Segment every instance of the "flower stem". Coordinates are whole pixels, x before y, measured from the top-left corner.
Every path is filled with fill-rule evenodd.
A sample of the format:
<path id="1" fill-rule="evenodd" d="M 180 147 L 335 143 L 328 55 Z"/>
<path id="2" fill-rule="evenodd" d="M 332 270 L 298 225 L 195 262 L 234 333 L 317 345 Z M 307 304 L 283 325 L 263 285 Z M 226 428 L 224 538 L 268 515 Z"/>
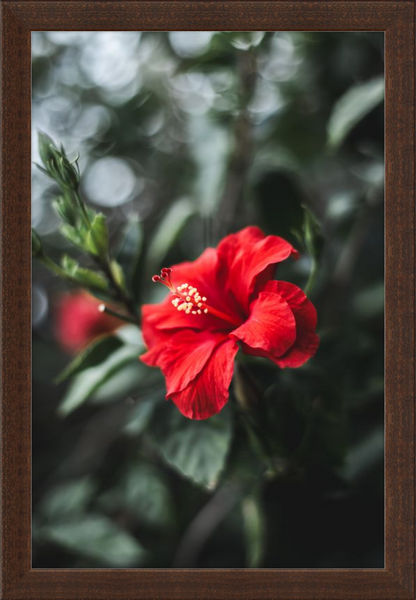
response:
<path id="1" fill-rule="evenodd" d="M 275 473 L 273 453 L 273 448 L 268 437 L 265 425 L 266 421 L 266 416 L 262 410 L 261 398 L 262 394 L 254 379 L 243 364 L 237 362 L 236 367 L 234 385 L 234 393 L 240 408 L 242 421 L 246 430 L 251 444 L 255 452 L 267 466 L 268 473 Z"/>

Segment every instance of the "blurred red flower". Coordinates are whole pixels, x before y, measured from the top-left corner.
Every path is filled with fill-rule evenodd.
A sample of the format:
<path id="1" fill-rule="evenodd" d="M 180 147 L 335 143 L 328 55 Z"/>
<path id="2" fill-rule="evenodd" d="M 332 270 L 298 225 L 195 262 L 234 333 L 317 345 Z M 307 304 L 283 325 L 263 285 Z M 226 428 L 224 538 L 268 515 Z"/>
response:
<path id="1" fill-rule="evenodd" d="M 205 419 L 220 411 L 228 400 L 228 391 L 233 374 L 234 359 L 239 347 L 245 353 L 269 358 L 281 367 L 299 367 L 315 354 L 320 341 L 315 332 L 317 317 L 315 308 L 300 288 L 288 282 L 271 280 L 276 265 L 291 256 L 298 258 L 298 252 L 285 240 L 276 236 L 266 236 L 258 227 L 248 227 L 238 233 L 225 237 L 216 249 L 208 248 L 196 261 L 183 263 L 161 271 L 161 276 L 154 276 L 152 280 L 164 283 L 171 292 L 164 301 L 156 305 L 144 305 L 142 309 L 142 331 L 148 350 L 140 359 L 148 365 L 160 367 L 166 379 L 167 397 L 174 402 L 182 414 L 191 419 Z"/>
<path id="2" fill-rule="evenodd" d="M 77 291 L 72 293 L 64 294 L 60 297 L 57 303 L 55 317 L 55 337 L 63 349 L 70 353 L 75 353 L 81 350 L 97 337 L 101 335 L 111 333 L 121 325 L 119 320 L 103 312 L 99 312 L 99 307 L 102 303 L 98 299 L 83 291 Z"/>

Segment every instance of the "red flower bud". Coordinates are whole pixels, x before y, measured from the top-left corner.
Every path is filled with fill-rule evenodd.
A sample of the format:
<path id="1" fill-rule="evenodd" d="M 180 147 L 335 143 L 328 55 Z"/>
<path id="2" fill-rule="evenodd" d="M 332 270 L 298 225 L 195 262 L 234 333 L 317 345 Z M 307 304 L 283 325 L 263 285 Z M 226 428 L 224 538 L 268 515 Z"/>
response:
<path id="1" fill-rule="evenodd" d="M 63 349 L 70 353 L 75 353 L 81 350 L 97 337 L 104 334 L 108 334 L 120 327 L 121 323 L 119 320 L 99 310 L 99 308 L 102 302 L 85 292 L 81 291 L 62 295 L 58 300 L 55 313 L 55 336 L 58 342 Z"/>

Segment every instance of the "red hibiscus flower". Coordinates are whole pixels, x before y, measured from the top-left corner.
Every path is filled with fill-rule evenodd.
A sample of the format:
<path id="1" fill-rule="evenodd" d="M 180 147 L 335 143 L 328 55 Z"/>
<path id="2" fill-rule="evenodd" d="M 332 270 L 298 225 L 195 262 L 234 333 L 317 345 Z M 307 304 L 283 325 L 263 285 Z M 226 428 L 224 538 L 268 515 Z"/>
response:
<path id="1" fill-rule="evenodd" d="M 81 350 L 97 337 L 104 334 L 108 334 L 112 332 L 120 326 L 119 320 L 105 313 L 99 311 L 99 307 L 102 303 L 97 299 L 85 292 L 81 291 L 62 295 L 57 303 L 55 319 L 55 336 L 62 348 L 71 353 L 75 353 Z"/>
<path id="2" fill-rule="evenodd" d="M 234 359 L 239 347 L 245 353 L 268 358 L 281 367 L 299 367 L 315 354 L 320 341 L 315 331 L 317 321 L 316 310 L 300 288 L 288 282 L 271 280 L 276 265 L 291 256 L 298 258 L 298 252 L 285 240 L 276 236 L 266 236 L 258 227 L 248 227 L 238 233 L 226 236 L 216 249 L 208 248 L 195 262 L 186 262 L 161 271 L 161 275 L 152 277 L 167 286 L 170 293 L 164 301 L 156 305 L 144 305 L 142 311 L 142 331 L 148 350 L 140 359 L 148 365 L 159 367 L 166 378 L 167 398 L 174 402 L 182 414 L 191 419 L 205 419 L 220 411 L 228 400 L 228 390 L 232 379 Z"/>

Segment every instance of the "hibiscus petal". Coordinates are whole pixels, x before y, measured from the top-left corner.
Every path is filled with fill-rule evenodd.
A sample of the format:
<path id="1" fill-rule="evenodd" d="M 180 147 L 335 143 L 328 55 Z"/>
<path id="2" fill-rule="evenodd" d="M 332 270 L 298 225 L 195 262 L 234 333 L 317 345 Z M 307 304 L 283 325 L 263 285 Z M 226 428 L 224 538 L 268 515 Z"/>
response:
<path id="1" fill-rule="evenodd" d="M 142 306 L 142 332 L 146 345 L 150 347 L 166 339 L 169 330 L 187 329 L 202 330 L 208 329 L 215 330 L 231 330 L 229 322 L 222 319 L 210 312 L 206 314 L 189 315 L 182 311 L 178 311 L 172 304 L 173 295 L 168 293 L 165 299 L 158 304 L 148 304 Z M 234 300 L 230 295 L 229 299 L 217 281 L 217 251 L 208 247 L 198 259 L 192 262 L 185 262 L 172 267 L 171 277 L 173 284 L 177 287 L 184 283 L 197 288 L 200 295 L 208 298 L 208 305 L 217 308 L 233 319 L 243 321 L 244 316 L 237 314 L 233 307 Z"/>
<path id="2" fill-rule="evenodd" d="M 238 346 L 234 340 L 227 339 L 216 347 L 202 370 L 189 384 L 186 388 L 179 392 L 172 393 L 168 396 L 175 404 L 181 413 L 185 416 L 192 419 L 205 419 L 210 417 L 219 412 L 227 402 L 229 394 L 229 388 L 233 374 L 234 358 L 238 350 Z"/>
<path id="3" fill-rule="evenodd" d="M 269 281 L 264 288 L 265 290 L 279 294 L 288 304 L 292 311 L 296 322 L 296 340 L 292 347 L 282 356 L 268 356 L 282 368 L 287 367 L 295 368 L 300 366 L 315 354 L 319 345 L 319 337 L 315 332 L 317 321 L 317 315 L 315 307 L 300 288 L 293 284 L 282 281 Z"/>
<path id="4" fill-rule="evenodd" d="M 203 369 L 215 348 L 222 342 L 227 339 L 227 335 L 208 331 L 198 332 L 185 329 L 172 334 L 169 339 L 157 345 L 140 357 L 142 361 L 150 366 L 157 366 L 161 369 L 166 379 L 167 395 L 183 390 Z"/>
<path id="5" fill-rule="evenodd" d="M 277 236 L 266 236 L 258 227 L 248 227 L 237 233 L 228 236 L 218 245 L 219 274 L 220 280 L 223 286 L 231 290 L 242 306 L 247 310 L 256 287 L 272 276 L 271 267 L 291 256 L 298 257 L 298 252 L 287 241 Z"/>
<path id="6" fill-rule="evenodd" d="M 294 314 L 286 301 L 278 294 L 268 291 L 264 291 L 259 294 L 258 298 L 251 303 L 250 308 L 250 316 L 244 324 L 232 332 L 232 335 L 239 339 L 252 349 L 254 355 L 256 350 L 269 353 L 275 356 L 280 356 L 286 352 L 293 344 L 296 338 L 296 326 Z"/>

